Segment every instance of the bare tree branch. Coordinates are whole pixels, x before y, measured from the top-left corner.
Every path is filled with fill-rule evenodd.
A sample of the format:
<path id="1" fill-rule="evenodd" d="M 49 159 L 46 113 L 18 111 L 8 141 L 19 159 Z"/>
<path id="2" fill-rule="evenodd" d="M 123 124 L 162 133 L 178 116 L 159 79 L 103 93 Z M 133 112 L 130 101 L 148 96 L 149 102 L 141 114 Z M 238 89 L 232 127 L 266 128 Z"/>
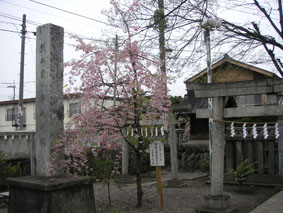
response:
<path id="1" fill-rule="evenodd" d="M 265 9 L 261 7 L 257 0 L 254 0 L 254 2 L 258 9 L 263 13 L 274 29 L 280 36 L 282 38 L 283 38 L 283 34 L 282 30 L 280 33 L 280 31 L 275 24 L 268 13 L 267 13 Z M 282 5 L 281 7 L 281 16 L 282 14 Z M 282 19 L 282 17 L 279 18 Z M 281 24 L 282 26 L 282 23 Z"/>
<path id="2" fill-rule="evenodd" d="M 279 21 L 280 19 L 279 23 L 280 21 L 281 31 L 281 35 L 283 35 L 283 11 L 282 4 L 282 0 L 278 0 L 279 12 Z"/>
<path id="3" fill-rule="evenodd" d="M 276 60 L 274 52 L 268 48 L 266 43 L 262 42 L 263 45 L 266 51 L 269 55 L 273 62 L 276 68 L 282 77 L 283 77 L 283 72 Z M 258 27 L 254 22 L 253 25 L 257 33 L 260 34 L 260 31 Z"/>

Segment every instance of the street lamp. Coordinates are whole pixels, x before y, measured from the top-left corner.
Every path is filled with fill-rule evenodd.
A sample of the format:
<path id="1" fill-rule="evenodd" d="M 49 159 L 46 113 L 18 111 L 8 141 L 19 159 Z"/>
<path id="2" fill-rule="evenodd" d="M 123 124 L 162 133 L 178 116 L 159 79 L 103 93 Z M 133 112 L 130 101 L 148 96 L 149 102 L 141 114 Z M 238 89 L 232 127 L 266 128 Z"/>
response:
<path id="1" fill-rule="evenodd" d="M 212 30 L 220 27 L 221 25 L 221 23 L 218 19 L 214 18 L 210 18 L 212 17 L 206 19 L 205 18 L 201 24 L 201 26 L 205 29 Z"/>
<path id="2" fill-rule="evenodd" d="M 205 29 L 204 34 L 206 44 L 207 54 L 207 65 L 208 71 L 207 73 L 208 83 L 210 83 L 212 82 L 211 64 L 211 55 L 210 38 L 210 31 L 211 31 L 220 27 L 221 26 L 221 22 L 215 18 L 208 18 L 202 21 L 204 22 L 201 23 L 201 27 Z"/>
<path id="3" fill-rule="evenodd" d="M 205 29 L 204 34 L 206 44 L 207 54 L 207 83 L 212 83 L 212 79 L 211 60 L 211 56 L 210 37 L 210 31 L 211 31 L 220 27 L 221 26 L 221 22 L 215 18 L 207 18 L 201 23 L 201 27 Z M 212 142 L 213 130 L 213 118 L 209 118 L 209 142 L 210 162 L 210 174 L 211 176 L 212 160 L 212 155 L 213 149 L 212 151 L 212 146 L 213 140 Z M 208 109 L 212 109 L 212 98 L 208 98 Z"/>

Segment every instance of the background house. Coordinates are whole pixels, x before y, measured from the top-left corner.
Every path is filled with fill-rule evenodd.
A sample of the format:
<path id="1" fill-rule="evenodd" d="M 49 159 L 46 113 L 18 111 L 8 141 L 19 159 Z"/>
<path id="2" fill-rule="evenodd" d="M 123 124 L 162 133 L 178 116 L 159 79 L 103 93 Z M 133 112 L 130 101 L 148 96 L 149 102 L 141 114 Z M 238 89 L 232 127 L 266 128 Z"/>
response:
<path id="1" fill-rule="evenodd" d="M 17 129 L 18 100 L 11 100 L 5 101 L 0 102 L 0 132 L 9 132 L 16 131 Z M 64 95 L 64 102 L 63 100 L 64 108 L 64 127 L 69 122 L 74 114 L 80 114 L 83 110 L 80 99 L 81 99 L 80 94 L 72 94 L 70 95 Z M 35 131 L 35 106 L 36 98 L 31 98 L 29 99 L 24 99 L 23 102 L 24 111 L 23 120 L 24 131 Z M 105 97 L 104 104 L 106 106 L 111 106 L 113 103 L 113 97 Z"/>
<path id="2" fill-rule="evenodd" d="M 17 129 L 18 100 L 11 100 L 7 101 L 4 101 L 0 102 L 0 132 L 7 132 L 16 131 Z M 81 110 L 80 97 L 77 93 L 73 95 L 69 96 L 64 96 L 64 125 L 66 125 L 74 114 L 81 113 Z M 23 100 L 24 112 L 24 119 L 23 117 L 24 129 L 26 131 L 35 131 L 35 103 L 36 99 L 35 98 L 31 98 L 29 99 L 25 99 Z"/>
<path id="3" fill-rule="evenodd" d="M 212 65 L 212 82 L 225 82 L 248 81 L 264 79 L 279 78 L 276 74 L 273 73 L 254 66 L 249 65 L 233 59 L 226 55 L 220 60 Z M 190 126 L 191 130 L 190 135 L 190 139 L 195 140 L 201 140 L 208 139 L 208 119 L 196 119 L 196 109 L 208 108 L 208 100 L 201 98 L 196 98 L 193 90 L 188 90 L 182 102 L 176 107 L 183 108 L 182 106 L 186 106 L 185 108 L 187 109 L 186 114 L 188 114 L 190 118 Z M 248 105 L 262 105 L 265 101 L 265 95 L 250 95 L 246 96 L 242 96 L 232 97 L 226 98 L 225 103 L 225 108 L 234 107 L 244 107 Z M 192 77 L 183 82 L 187 85 L 191 83 L 207 83 L 207 69 L 205 69 L 200 72 Z"/>

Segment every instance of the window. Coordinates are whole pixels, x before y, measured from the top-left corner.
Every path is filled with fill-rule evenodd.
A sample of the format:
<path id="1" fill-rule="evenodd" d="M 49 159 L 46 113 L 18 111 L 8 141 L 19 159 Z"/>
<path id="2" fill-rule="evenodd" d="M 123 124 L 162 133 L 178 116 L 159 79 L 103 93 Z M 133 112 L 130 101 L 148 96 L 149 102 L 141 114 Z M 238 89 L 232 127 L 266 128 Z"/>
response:
<path id="1" fill-rule="evenodd" d="M 18 107 L 14 107 L 12 108 L 8 108 L 7 110 L 6 117 L 6 121 L 13 121 L 17 120 L 18 114 Z M 23 108 L 23 123 L 27 122 L 26 121 L 26 110 L 27 109 Z"/>
<path id="2" fill-rule="evenodd" d="M 12 121 L 16 119 L 18 114 L 18 108 L 16 107 L 14 108 L 8 108 L 7 110 L 6 117 L 6 121 Z"/>
<path id="3" fill-rule="evenodd" d="M 69 117 L 71 117 L 75 114 L 80 114 L 81 112 L 81 107 L 80 103 L 70 103 L 69 106 Z"/>

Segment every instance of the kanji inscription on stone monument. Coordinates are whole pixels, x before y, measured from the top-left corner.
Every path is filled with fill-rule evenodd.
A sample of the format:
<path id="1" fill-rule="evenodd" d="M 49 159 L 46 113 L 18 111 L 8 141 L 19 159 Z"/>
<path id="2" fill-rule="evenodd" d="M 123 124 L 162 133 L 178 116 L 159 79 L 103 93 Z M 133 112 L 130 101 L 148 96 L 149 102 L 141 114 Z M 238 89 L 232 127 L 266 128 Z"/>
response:
<path id="1" fill-rule="evenodd" d="M 149 145 L 150 151 L 150 162 L 151 166 L 163 166 L 165 165 L 164 154 L 164 146 L 162 142 L 158 141 L 155 141 Z"/>

